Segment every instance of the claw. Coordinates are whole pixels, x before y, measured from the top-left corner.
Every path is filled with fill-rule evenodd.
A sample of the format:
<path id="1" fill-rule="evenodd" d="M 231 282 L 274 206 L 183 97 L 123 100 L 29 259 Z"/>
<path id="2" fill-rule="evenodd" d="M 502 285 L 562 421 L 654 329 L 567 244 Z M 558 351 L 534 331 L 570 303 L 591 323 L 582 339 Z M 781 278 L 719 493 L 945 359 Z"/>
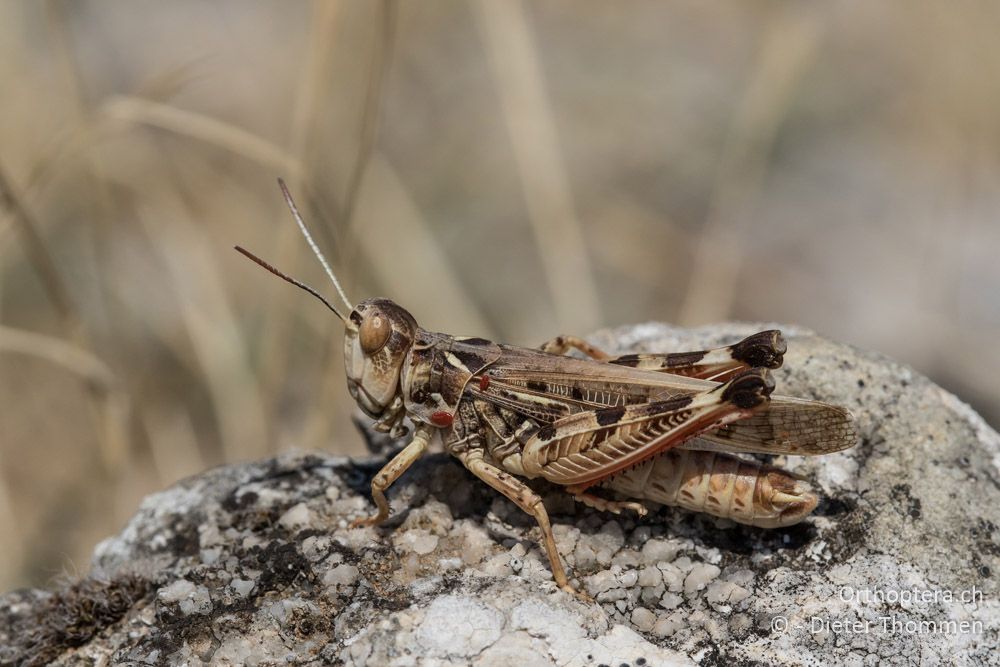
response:
<path id="1" fill-rule="evenodd" d="M 567 584 L 559 587 L 564 591 L 572 595 L 585 604 L 591 605 L 595 603 L 594 598 L 584 591 L 578 590 L 570 584 Z"/>
<path id="2" fill-rule="evenodd" d="M 635 502 L 627 503 L 628 507 L 634 511 L 638 516 L 643 517 L 648 514 L 648 510 L 643 504 Z"/>

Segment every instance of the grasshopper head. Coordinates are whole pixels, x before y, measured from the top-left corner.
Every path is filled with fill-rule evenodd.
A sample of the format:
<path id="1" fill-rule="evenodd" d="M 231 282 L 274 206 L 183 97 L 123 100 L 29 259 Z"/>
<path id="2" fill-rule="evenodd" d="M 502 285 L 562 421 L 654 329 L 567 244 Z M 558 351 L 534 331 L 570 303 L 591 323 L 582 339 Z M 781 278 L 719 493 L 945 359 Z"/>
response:
<path id="1" fill-rule="evenodd" d="M 356 306 L 352 306 L 332 269 L 310 234 L 284 181 L 277 179 L 283 195 L 297 225 L 350 312 L 349 318 L 315 289 L 282 272 L 248 251 L 238 246 L 237 251 L 284 280 L 310 293 L 327 306 L 345 325 L 345 361 L 350 394 L 367 415 L 378 420 L 394 400 L 399 390 L 401 373 L 404 361 L 416 337 L 418 328 L 415 320 L 406 310 L 387 299 L 377 298 L 365 300 Z M 397 421 L 389 425 L 399 426 Z"/>
<path id="2" fill-rule="evenodd" d="M 415 319 L 404 309 L 388 299 L 376 298 L 363 301 L 353 309 L 346 323 L 345 344 L 345 364 L 350 394 L 367 415 L 377 419 L 393 400 L 399 390 L 400 376 L 404 361 L 416 337 L 417 327 Z"/>

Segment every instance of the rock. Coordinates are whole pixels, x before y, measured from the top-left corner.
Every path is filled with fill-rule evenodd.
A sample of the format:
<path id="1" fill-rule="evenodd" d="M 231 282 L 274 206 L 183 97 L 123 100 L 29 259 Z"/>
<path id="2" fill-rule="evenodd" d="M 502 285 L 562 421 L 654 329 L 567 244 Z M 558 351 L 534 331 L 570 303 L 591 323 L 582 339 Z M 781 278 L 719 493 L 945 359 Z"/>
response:
<path id="1" fill-rule="evenodd" d="M 421 556 L 426 555 L 434 551 L 438 547 L 439 538 L 423 529 L 414 529 L 404 533 L 399 541 L 401 545 L 416 554 Z"/>
<path id="2" fill-rule="evenodd" d="M 198 586 L 185 579 L 180 579 L 164 587 L 160 588 L 157 594 L 157 600 L 162 606 L 176 605 L 181 614 L 185 616 L 196 614 L 207 614 L 212 610 L 213 606 L 207 589 L 203 586 Z"/>
<path id="3" fill-rule="evenodd" d="M 271 665 L 275 664 L 520 665 L 821 664 L 989 664 L 1000 627 L 997 573 L 1000 569 L 1000 437 L 963 403 L 904 366 L 785 326 L 789 347 L 784 368 L 775 372 L 779 393 L 826 400 L 854 411 L 864 440 L 856 449 L 815 459 L 778 458 L 777 463 L 808 479 L 824 496 L 814 515 L 801 525 L 768 531 L 655 505 L 646 518 L 605 514 L 563 501 L 557 488 L 535 484 L 552 507 L 555 537 L 578 582 L 599 601 L 587 605 L 553 587 L 532 520 L 441 453 L 424 457 L 389 491 L 395 516 L 382 528 L 349 529 L 348 520 L 372 510 L 366 487 L 384 459 L 355 460 L 310 453 L 214 469 L 147 498 L 122 532 L 97 546 L 90 576 L 49 591 L 16 591 L 0 597 L 0 664 Z M 764 326 L 729 325 L 686 331 L 650 324 L 596 334 L 591 341 L 613 351 L 685 350 L 729 343 Z"/>
<path id="4" fill-rule="evenodd" d="M 642 569 L 638 576 L 637 583 L 642 587 L 647 588 L 659 586 L 663 582 L 662 574 L 656 567 L 648 566 Z"/>
<path id="5" fill-rule="evenodd" d="M 703 590 L 706 586 L 720 574 L 721 570 L 716 566 L 706 563 L 697 563 L 692 568 L 690 572 L 684 581 L 684 588 L 686 595 L 690 598 L 696 593 Z"/>
<path id="6" fill-rule="evenodd" d="M 495 607 L 467 596 L 446 595 L 434 599 L 426 610 L 415 634 L 416 643 L 423 649 L 422 654 L 440 658 L 455 657 L 469 659 L 475 657 L 500 639 L 505 625 L 504 615 Z"/>
<path id="7" fill-rule="evenodd" d="M 307 504 L 303 503 L 299 503 L 291 508 L 283 514 L 279 520 L 279 524 L 285 528 L 291 531 L 309 526 L 311 519 L 311 513 Z"/>
<path id="8" fill-rule="evenodd" d="M 644 542 L 641 550 L 643 560 L 650 563 L 669 562 L 673 561 L 680 548 L 680 542 L 674 543 L 661 539 L 649 539 Z"/>
<path id="9" fill-rule="evenodd" d="M 638 607 L 631 613 L 631 624 L 637 629 L 644 632 L 650 632 L 654 626 L 656 621 L 656 617 L 654 613 L 645 607 Z"/>

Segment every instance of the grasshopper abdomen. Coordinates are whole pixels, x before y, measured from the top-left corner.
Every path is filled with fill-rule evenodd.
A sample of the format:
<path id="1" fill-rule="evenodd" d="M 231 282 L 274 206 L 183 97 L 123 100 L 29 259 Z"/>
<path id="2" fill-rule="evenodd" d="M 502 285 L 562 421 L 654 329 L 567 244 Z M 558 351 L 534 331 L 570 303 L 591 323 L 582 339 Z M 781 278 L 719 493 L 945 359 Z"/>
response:
<path id="1" fill-rule="evenodd" d="M 729 519 L 744 524 L 766 528 L 782 527 L 798 523 L 816 507 L 818 498 L 805 483 L 772 466 L 720 452 L 680 448 L 662 452 L 630 469 L 604 481 L 601 486 L 633 499 L 642 499 Z"/>

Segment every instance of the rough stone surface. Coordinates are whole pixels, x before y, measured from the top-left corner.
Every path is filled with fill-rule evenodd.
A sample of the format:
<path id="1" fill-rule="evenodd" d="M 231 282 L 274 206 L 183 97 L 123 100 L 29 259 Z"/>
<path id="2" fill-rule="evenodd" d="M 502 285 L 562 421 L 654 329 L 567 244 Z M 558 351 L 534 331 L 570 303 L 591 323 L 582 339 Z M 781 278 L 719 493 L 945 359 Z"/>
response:
<path id="1" fill-rule="evenodd" d="M 665 507 L 640 520 L 603 514 L 574 504 L 552 486 L 538 485 L 549 505 L 560 550 L 595 604 L 589 606 L 553 588 L 532 521 L 444 455 L 428 455 L 391 489 L 394 516 L 384 528 L 349 530 L 348 520 L 372 509 L 365 488 L 382 460 L 352 461 L 313 453 L 212 470 L 147 498 L 121 533 L 97 546 L 91 576 L 54 591 L 17 591 L 0 597 L 0 664 L 260 665 L 297 664 L 445 665 L 655 665 L 688 663 L 750 665 L 998 664 L 1000 550 L 1000 437 L 963 403 L 909 369 L 883 358 L 784 327 L 790 344 L 784 369 L 775 372 L 779 392 L 845 404 L 858 418 L 864 441 L 852 451 L 814 459 L 778 460 L 779 464 L 811 479 L 825 496 L 814 516 L 799 526 L 769 532 Z M 592 341 L 612 351 L 683 350 L 728 343 L 762 327 L 735 324 L 684 332 L 661 325 L 643 325 L 595 335 Z"/>

